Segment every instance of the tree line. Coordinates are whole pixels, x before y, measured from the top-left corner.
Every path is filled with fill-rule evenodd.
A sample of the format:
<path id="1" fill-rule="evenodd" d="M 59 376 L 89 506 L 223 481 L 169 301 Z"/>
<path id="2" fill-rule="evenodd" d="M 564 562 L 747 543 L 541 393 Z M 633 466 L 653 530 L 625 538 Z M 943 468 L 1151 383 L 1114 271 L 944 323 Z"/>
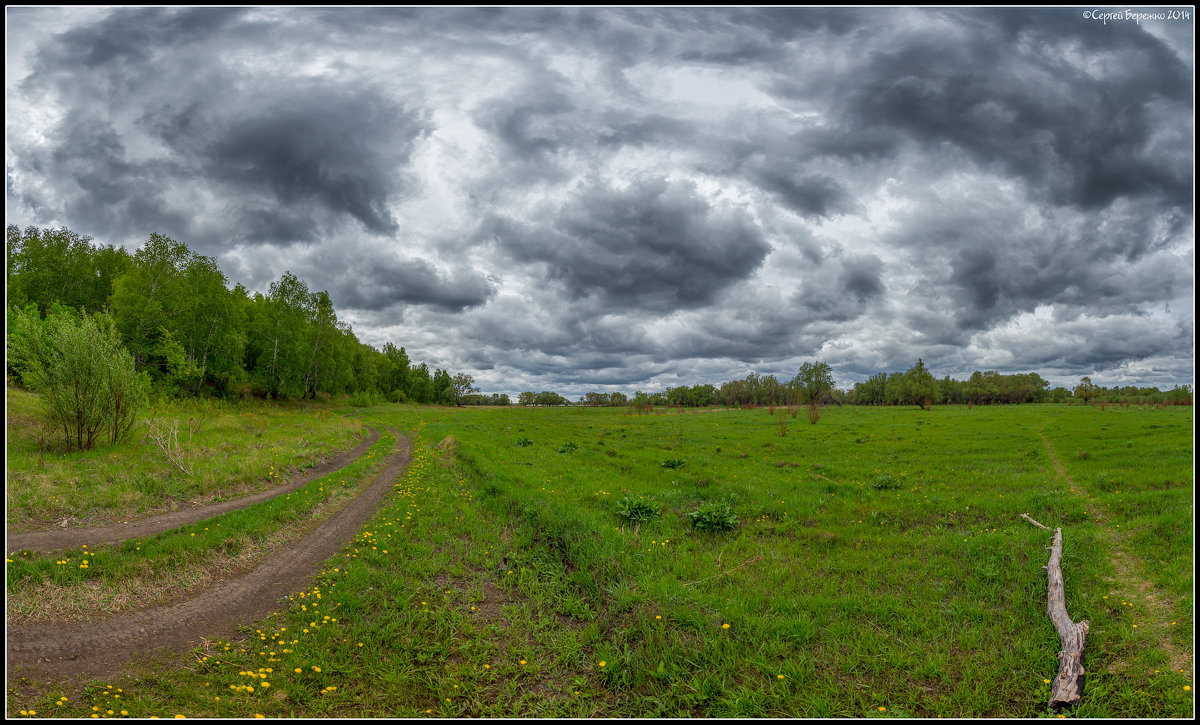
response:
<path id="1" fill-rule="evenodd" d="M 264 292 L 249 293 L 241 284 L 231 286 L 213 258 L 199 255 L 182 243 L 160 234 L 152 234 L 146 244 L 132 254 L 118 246 L 93 244 L 91 239 L 68 230 L 8 227 L 6 236 L 8 374 L 24 382 L 38 379 L 36 353 L 71 324 L 96 327 L 95 335 L 116 339 L 132 360 L 133 370 L 154 388 L 170 395 L 256 396 L 276 398 L 310 398 L 350 394 L 353 400 L 458 404 L 475 391 L 473 377 L 414 363 L 403 348 L 388 342 L 381 351 L 358 340 L 349 324 L 339 319 L 327 291 L 312 291 L 304 280 L 287 271 Z"/>
<path id="2" fill-rule="evenodd" d="M 240 283 L 231 287 L 213 258 L 194 253 L 187 245 L 156 233 L 134 254 L 114 245 L 100 245 L 67 229 L 20 228 L 9 225 L 6 238 L 7 321 L 6 364 L 8 376 L 43 393 L 43 409 L 71 447 L 87 448 L 102 439 L 117 440 L 129 432 L 138 407 L 153 390 L 166 395 L 258 396 L 278 399 L 349 395 L 351 404 L 366 405 L 381 400 L 462 405 L 510 405 L 508 394 L 481 395 L 471 375 L 414 364 L 404 349 L 389 342 L 380 350 L 359 341 L 348 323 L 339 319 L 327 291 L 312 291 L 304 280 L 287 271 L 265 291 L 250 294 Z M 1164 393 L 1156 388 L 1103 388 L 1084 377 L 1075 389 L 1053 388 L 1038 373 L 1006 374 L 975 371 L 968 380 L 936 379 L 920 359 L 905 372 L 878 373 L 846 390 L 835 389 L 828 363 L 804 363 L 791 381 L 754 373 L 725 383 L 678 386 L 654 393 L 588 392 L 577 401 L 584 406 L 756 407 L 808 405 L 814 423 L 820 404 L 892 405 L 1007 404 L 1049 402 L 1118 402 L 1192 404 L 1191 388 L 1182 385 Z M 516 403 L 523 406 L 565 406 L 573 403 L 555 391 L 521 392 Z"/>
<path id="3" fill-rule="evenodd" d="M 820 361 L 804 363 L 793 379 L 784 381 L 774 376 L 755 373 L 717 385 L 710 384 L 670 387 L 658 392 L 636 391 L 631 398 L 620 392 L 588 392 L 575 404 L 585 406 L 632 406 L 639 409 L 654 407 L 755 407 L 841 404 L 862 405 L 914 405 L 927 409 L 934 405 L 949 404 L 987 405 L 1034 403 L 1095 403 L 1192 404 L 1192 389 L 1185 384 L 1164 392 L 1155 387 L 1130 386 L 1106 388 L 1093 384 L 1087 376 L 1073 389 L 1051 386 L 1037 372 L 1002 374 L 995 371 L 974 371 L 968 379 L 936 378 L 920 359 L 910 368 L 902 372 L 879 372 L 845 390 L 834 388 L 829 365 Z M 527 392 L 520 394 L 517 404 L 527 406 L 572 404 L 561 395 L 549 391 L 540 393 Z"/>

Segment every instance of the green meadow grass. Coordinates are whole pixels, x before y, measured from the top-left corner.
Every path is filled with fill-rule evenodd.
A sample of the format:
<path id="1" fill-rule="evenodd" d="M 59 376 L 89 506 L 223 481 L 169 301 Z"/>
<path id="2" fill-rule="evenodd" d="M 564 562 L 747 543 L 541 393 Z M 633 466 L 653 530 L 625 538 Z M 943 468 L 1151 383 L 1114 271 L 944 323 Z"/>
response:
<path id="1" fill-rule="evenodd" d="M 196 653 L 192 669 L 130 671 L 134 678 L 77 685 L 10 680 L 9 711 L 49 715 L 212 716 L 838 717 L 1044 717 L 1059 644 L 1045 611 L 1049 535 L 1019 519 L 1021 512 L 1065 532 L 1063 566 L 1069 614 L 1090 621 L 1084 699 L 1072 717 L 1192 717 L 1192 409 L 1046 407 L 826 408 L 818 424 L 776 416 L 757 410 L 634 415 L 619 409 L 444 409 L 383 406 L 357 411 L 367 423 L 410 431 L 416 442 L 414 463 L 382 509 L 308 591 L 296 593 L 276 615 L 247 629 L 244 637 Z M 737 517 L 731 530 L 701 529 L 690 515 L 709 507 Z M 651 503 L 636 520 L 620 513 L 638 500 Z"/>
<path id="2" fill-rule="evenodd" d="M 53 440 L 44 449 L 39 440 L 37 421 L 38 395 L 8 385 L 7 392 L 6 487 L 6 525 L 9 532 L 40 530 L 69 518 L 75 525 L 95 526 L 166 511 L 180 502 L 225 499 L 266 489 L 292 471 L 311 466 L 322 457 L 354 447 L 367 434 L 356 421 L 347 419 L 318 404 L 250 401 L 231 403 L 209 400 L 177 401 L 150 408 L 143 418 L 157 420 L 169 428 L 178 420 L 183 463 L 193 470 L 189 476 L 172 464 L 156 443 L 147 437 L 147 426 L 141 421 L 126 443 L 115 445 L 100 445 L 89 451 L 64 452 Z"/>

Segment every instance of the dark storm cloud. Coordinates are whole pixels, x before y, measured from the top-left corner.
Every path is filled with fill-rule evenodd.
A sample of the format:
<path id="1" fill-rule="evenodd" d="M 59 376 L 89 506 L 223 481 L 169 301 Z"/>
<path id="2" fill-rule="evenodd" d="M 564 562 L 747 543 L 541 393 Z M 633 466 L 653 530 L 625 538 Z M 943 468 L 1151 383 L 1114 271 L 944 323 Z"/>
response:
<path id="1" fill-rule="evenodd" d="M 1172 219 L 1157 219 L 1136 213 L 1136 205 L 1122 202 L 1106 212 L 1070 217 L 1047 207 L 1044 218 L 1029 207 L 996 199 L 967 208 L 940 208 L 932 204 L 905 218 L 899 232 L 888 244 L 907 253 L 913 264 L 923 271 L 924 280 L 910 293 L 917 297 L 941 298 L 950 304 L 925 305 L 908 313 L 914 327 L 926 331 L 932 340 L 965 341 L 945 324 L 951 320 L 964 335 L 987 328 L 1042 305 L 1055 305 L 1099 315 L 1126 313 L 1145 304 L 1170 300 L 1190 284 L 1190 273 L 1168 249 L 1187 239 Z M 954 198 L 945 201 L 945 207 L 954 206 Z"/>
<path id="2" fill-rule="evenodd" d="M 865 302 L 873 299 L 882 294 L 885 288 L 882 279 L 882 261 L 874 255 L 865 255 L 852 258 L 846 261 L 839 277 L 840 284 L 846 294 L 859 302 Z"/>
<path id="3" fill-rule="evenodd" d="M 206 41 L 227 30 L 246 13 L 245 9 L 229 8 L 195 8 L 167 10 L 160 8 L 137 8 L 133 9 L 116 9 L 108 16 L 94 23 L 69 30 L 59 35 L 54 42 L 42 46 L 39 55 L 39 72 L 56 75 L 69 73 L 77 69 L 95 70 L 105 66 L 117 66 L 118 79 L 131 71 L 142 72 L 150 69 L 138 65 L 156 58 L 161 50 Z"/>
<path id="4" fill-rule="evenodd" d="M 784 204 L 802 214 L 820 218 L 836 213 L 852 211 L 854 204 L 844 186 L 828 174 L 806 173 L 786 157 L 772 156 L 770 160 L 761 159 L 751 165 L 750 175 L 763 189 L 776 193 Z"/>
<path id="5" fill-rule="evenodd" d="M 484 304 L 495 292 L 494 286 L 485 279 L 468 271 L 447 275 L 441 273 L 426 261 L 417 259 L 403 261 L 370 257 L 364 260 L 350 261 L 339 259 L 329 259 L 330 264 L 343 269 L 349 274 L 336 276 L 329 291 L 336 305 L 366 311 L 381 311 L 400 305 L 426 305 L 452 312 L 458 312 Z"/>
<path id="6" fill-rule="evenodd" d="M 567 296 L 578 298 L 597 295 L 613 308 L 631 307 L 659 311 L 702 306 L 711 302 L 721 289 L 746 278 L 758 268 L 769 250 L 760 230 L 741 210 L 713 207 L 689 184 L 658 179 L 632 183 L 625 189 L 594 187 L 575 194 L 539 229 L 499 222 L 492 233 L 502 247 L 519 263 L 545 264 L 549 277 L 561 283 Z"/>
<path id="7" fill-rule="evenodd" d="M 82 194 L 59 186 L 72 216 L 107 234 L 121 231 L 117 216 L 204 246 L 233 242 L 268 243 L 316 240 L 350 219 L 375 234 L 392 234 L 398 225 L 388 206 L 410 187 L 405 168 L 424 124 L 417 113 L 396 103 L 370 81 L 348 86 L 333 80 L 272 77 L 241 72 L 223 64 L 221 55 L 209 55 L 216 47 L 239 52 L 249 43 L 274 43 L 267 26 L 246 19 L 244 10 L 202 9 L 180 10 L 153 9 L 119 10 L 98 22 L 74 28 L 40 51 L 24 87 L 51 86 L 78 105 L 49 131 L 54 154 L 38 161 L 48 172 L 75 181 Z M 234 223 L 214 231 L 195 209 L 173 208 L 164 191 L 183 186 L 205 190 L 222 203 L 221 215 Z M 133 160 L 128 139 L 140 130 L 162 144 L 168 152 L 150 161 Z M 137 112 L 133 126 L 116 127 L 115 117 Z M 124 214 L 138 204 L 154 209 L 149 217 Z M 34 208 L 53 201 L 30 196 L 26 199 Z"/>
<path id="8" fill-rule="evenodd" d="M 198 120 L 193 112 L 186 136 L 160 132 L 159 137 L 172 148 L 181 151 L 194 150 L 196 136 L 207 140 L 199 150 L 203 175 L 213 183 L 227 185 L 230 195 L 268 195 L 281 218 L 316 207 L 331 217 L 352 217 L 373 233 L 384 234 L 396 231 L 397 223 L 388 209 L 388 202 L 403 192 L 407 183 L 402 172 L 421 127 L 416 116 L 368 89 L 346 90 L 324 84 L 314 84 L 308 87 L 293 88 L 278 96 L 245 104 L 230 117 Z"/>
<path id="9" fill-rule="evenodd" d="M 1155 102 L 1165 101 L 1184 109 L 1192 104 L 1192 72 L 1164 44 L 1132 26 L 1103 29 L 1095 24 L 1061 21 L 1048 30 L 1047 18 L 1020 10 L 992 12 L 1001 24 L 966 22 L 956 28 L 964 36 L 947 39 L 932 32 L 914 33 L 894 46 L 874 51 L 858 71 L 860 78 L 842 106 L 841 120 L 857 128 L 881 128 L 928 145 L 951 143 L 978 162 L 1023 178 L 1035 193 L 1048 192 L 1053 200 L 1096 210 L 1121 197 L 1156 198 L 1174 206 L 1190 203 L 1192 192 L 1189 170 L 1177 163 L 1178 153 L 1165 155 L 1147 152 L 1145 143 L 1156 123 Z M 1094 55 L 1072 63 L 1078 45 Z"/>

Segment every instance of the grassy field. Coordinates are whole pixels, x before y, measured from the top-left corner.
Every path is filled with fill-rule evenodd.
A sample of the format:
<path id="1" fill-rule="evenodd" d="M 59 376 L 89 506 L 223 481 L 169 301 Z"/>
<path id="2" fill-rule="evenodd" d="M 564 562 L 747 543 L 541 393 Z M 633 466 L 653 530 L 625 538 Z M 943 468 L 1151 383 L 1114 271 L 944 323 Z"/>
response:
<path id="1" fill-rule="evenodd" d="M 214 643 L 185 668 L 164 671 L 142 666 L 113 681 L 68 684 L 9 678 L 8 713 L 59 716 L 429 716 L 1030 717 L 1042 715 L 1057 665 L 1058 638 L 1045 612 L 1048 534 L 1018 519 L 1021 513 L 1064 531 L 1067 607 L 1073 619 L 1090 621 L 1084 701 L 1071 717 L 1191 717 L 1193 713 L 1193 421 L 1191 408 L 1037 406 L 825 409 L 819 424 L 761 410 L 634 414 L 624 409 L 447 409 L 389 406 L 355 411 L 369 424 L 409 431 L 416 444 L 414 461 L 389 502 L 312 586 L 236 641 Z M 59 457 L 68 476 L 83 458 Z M 309 409 L 281 417 L 319 418 Z M 26 586 L 9 578 L 10 598 Z"/>

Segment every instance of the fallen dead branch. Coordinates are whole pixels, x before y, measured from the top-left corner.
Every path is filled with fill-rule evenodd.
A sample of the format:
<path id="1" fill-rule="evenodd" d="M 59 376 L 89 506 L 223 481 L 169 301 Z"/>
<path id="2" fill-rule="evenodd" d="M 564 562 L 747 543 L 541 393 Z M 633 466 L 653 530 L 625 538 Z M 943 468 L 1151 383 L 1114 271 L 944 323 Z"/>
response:
<path id="1" fill-rule="evenodd" d="M 1054 530 L 1050 558 L 1046 568 L 1048 573 L 1048 593 L 1047 612 L 1059 635 L 1062 650 L 1058 654 L 1060 668 L 1051 688 L 1049 706 L 1056 710 L 1077 705 L 1081 698 L 1086 675 L 1082 662 L 1086 644 L 1085 639 L 1090 625 L 1086 620 L 1076 623 L 1071 620 L 1066 610 L 1063 578 L 1061 570 L 1062 546 L 1062 532 L 1060 528 Z"/>
<path id="2" fill-rule="evenodd" d="M 1030 517 L 1026 514 L 1023 513 L 1019 516 L 1035 526 L 1042 529 L 1046 531 L 1052 531 L 1049 527 L 1043 525 Z"/>

